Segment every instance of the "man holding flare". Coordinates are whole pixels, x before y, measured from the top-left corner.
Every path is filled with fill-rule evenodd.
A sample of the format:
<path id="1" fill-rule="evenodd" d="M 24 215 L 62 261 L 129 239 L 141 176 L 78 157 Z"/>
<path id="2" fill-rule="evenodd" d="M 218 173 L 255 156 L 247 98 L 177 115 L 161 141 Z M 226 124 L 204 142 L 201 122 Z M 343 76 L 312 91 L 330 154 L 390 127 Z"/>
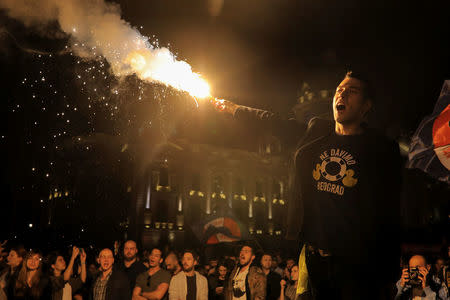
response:
<path id="1" fill-rule="evenodd" d="M 399 225 L 400 159 L 398 145 L 375 130 L 368 127 L 367 116 L 373 106 L 375 98 L 371 85 L 364 75 L 349 71 L 337 87 L 332 103 L 334 122 L 313 117 L 306 129 L 294 120 L 284 120 L 271 112 L 238 105 L 226 100 L 210 99 L 217 110 L 232 115 L 234 119 L 244 122 L 259 122 L 262 126 L 270 128 L 275 135 L 279 132 L 282 139 L 286 142 L 296 146 L 290 173 L 290 194 L 287 227 L 287 238 L 296 240 L 301 248 L 298 295 L 309 291 L 315 299 L 374 299 L 383 298 L 385 290 L 394 279 L 397 271 L 391 267 L 398 265 L 399 249 L 397 242 Z"/>

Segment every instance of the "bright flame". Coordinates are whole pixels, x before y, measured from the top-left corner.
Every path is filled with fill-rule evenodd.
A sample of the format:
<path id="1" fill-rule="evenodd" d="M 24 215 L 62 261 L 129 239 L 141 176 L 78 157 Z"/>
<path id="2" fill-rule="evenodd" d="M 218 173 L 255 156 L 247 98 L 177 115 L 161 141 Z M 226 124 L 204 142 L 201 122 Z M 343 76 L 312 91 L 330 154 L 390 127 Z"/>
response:
<path id="1" fill-rule="evenodd" d="M 131 52 L 127 57 L 125 63 L 129 64 L 138 77 L 144 80 L 154 80 L 171 86 L 177 89 L 188 92 L 191 96 L 201 98 L 210 97 L 210 88 L 208 84 L 198 73 L 194 73 L 188 63 L 176 60 L 172 53 L 166 48 L 162 48 L 160 49 L 142 49 Z"/>

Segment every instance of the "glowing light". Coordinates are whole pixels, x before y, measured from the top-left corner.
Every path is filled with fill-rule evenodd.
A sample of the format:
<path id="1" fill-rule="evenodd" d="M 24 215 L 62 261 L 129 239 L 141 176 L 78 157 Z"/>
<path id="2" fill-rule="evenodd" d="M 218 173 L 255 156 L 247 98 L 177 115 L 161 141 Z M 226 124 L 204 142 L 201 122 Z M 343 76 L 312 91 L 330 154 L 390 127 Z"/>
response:
<path id="1" fill-rule="evenodd" d="M 180 90 L 188 92 L 192 96 L 202 98 L 210 97 L 210 88 L 207 82 L 202 78 L 200 74 L 193 72 L 190 65 L 183 61 L 178 61 L 168 49 L 163 48 L 156 50 L 144 49 L 131 52 L 126 58 L 126 62 L 141 79 L 146 80 L 152 80 L 160 82 Z"/>

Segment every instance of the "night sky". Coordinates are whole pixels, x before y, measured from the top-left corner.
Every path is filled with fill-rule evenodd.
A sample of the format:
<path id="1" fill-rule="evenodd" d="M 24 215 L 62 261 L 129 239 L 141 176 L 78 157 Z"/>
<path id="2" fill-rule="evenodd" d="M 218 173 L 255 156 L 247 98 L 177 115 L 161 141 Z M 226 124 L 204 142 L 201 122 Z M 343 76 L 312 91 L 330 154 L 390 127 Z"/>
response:
<path id="1" fill-rule="evenodd" d="M 122 17 L 146 36 L 171 50 L 181 60 L 185 60 L 211 84 L 213 96 L 231 100 L 237 103 L 267 109 L 286 115 L 295 103 L 302 83 L 307 81 L 314 90 L 335 89 L 347 70 L 354 69 L 366 72 L 374 85 L 377 96 L 375 125 L 385 130 L 391 137 L 410 136 L 424 116 L 431 112 L 444 80 L 450 78 L 450 23 L 448 2 L 428 1 L 418 5 L 396 1 L 343 1 L 317 0 L 285 1 L 251 0 L 247 1 L 227 0 L 212 14 L 211 8 L 222 1 L 190 0 L 123 0 L 117 2 L 122 10 Z M 178 134 L 178 127 L 189 122 L 189 118 L 201 118 L 211 131 L 204 130 L 203 142 L 218 142 L 222 127 L 206 117 L 203 109 L 200 115 L 189 97 L 179 92 L 161 85 L 144 83 L 134 77 L 118 79 L 110 74 L 107 63 L 101 60 L 91 61 L 80 59 L 67 50 L 68 37 L 60 32 L 56 24 L 41 28 L 26 27 L 2 13 L 0 17 L 0 50 L 2 105 L 1 147 L 3 160 L 1 226 L 5 236 L 27 235 L 42 231 L 41 213 L 50 193 L 56 187 L 63 192 L 76 193 L 57 217 L 66 221 L 52 233 L 54 238 L 62 238 L 61 232 L 68 232 L 75 238 L 82 238 L 85 233 L 75 232 L 70 224 L 78 224 L 91 233 L 125 218 L 130 193 L 132 166 L 137 165 L 134 144 L 145 139 L 149 148 L 154 141 L 163 141 Z M 120 232 L 120 227 L 113 227 L 111 231 Z"/>

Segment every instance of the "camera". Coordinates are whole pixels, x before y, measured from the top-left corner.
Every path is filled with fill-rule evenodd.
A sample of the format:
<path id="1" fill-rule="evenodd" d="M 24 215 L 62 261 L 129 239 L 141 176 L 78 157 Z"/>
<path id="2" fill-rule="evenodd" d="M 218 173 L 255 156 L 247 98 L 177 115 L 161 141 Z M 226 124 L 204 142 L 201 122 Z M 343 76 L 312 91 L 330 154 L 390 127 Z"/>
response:
<path id="1" fill-rule="evenodd" d="M 237 282 L 236 280 L 232 280 L 233 291 L 233 295 L 235 298 L 239 298 L 243 296 L 245 293 L 245 291 L 241 290 L 242 289 L 237 286 Z"/>
<path id="2" fill-rule="evenodd" d="M 239 298 L 243 296 L 245 293 L 245 291 L 240 290 L 242 289 L 237 288 L 233 288 L 233 295 L 235 298 Z"/>
<path id="3" fill-rule="evenodd" d="M 412 286 L 421 286 L 422 284 L 422 280 L 419 275 L 420 275 L 419 268 L 417 267 L 413 267 L 415 268 L 409 268 L 408 273 L 409 271 L 409 279 L 408 283 Z"/>

